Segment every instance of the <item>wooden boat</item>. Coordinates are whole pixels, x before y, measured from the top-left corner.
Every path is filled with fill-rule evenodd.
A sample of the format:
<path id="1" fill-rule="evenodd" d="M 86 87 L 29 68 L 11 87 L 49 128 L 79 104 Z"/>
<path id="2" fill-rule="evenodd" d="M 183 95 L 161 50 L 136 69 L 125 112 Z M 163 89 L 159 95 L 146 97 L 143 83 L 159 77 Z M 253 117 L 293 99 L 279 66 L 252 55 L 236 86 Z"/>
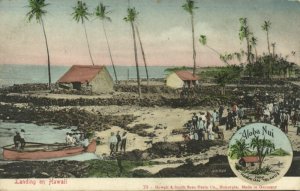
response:
<path id="1" fill-rule="evenodd" d="M 31 160 L 48 159 L 65 157 L 77 155 L 84 153 L 94 153 L 96 150 L 96 140 L 92 140 L 92 142 L 85 148 L 82 146 L 72 146 L 64 144 L 65 143 L 48 144 L 29 142 L 27 142 L 24 149 L 22 150 L 18 150 L 14 148 L 16 146 L 12 145 L 8 145 L 1 148 L 3 148 L 3 156 L 4 160 Z"/>

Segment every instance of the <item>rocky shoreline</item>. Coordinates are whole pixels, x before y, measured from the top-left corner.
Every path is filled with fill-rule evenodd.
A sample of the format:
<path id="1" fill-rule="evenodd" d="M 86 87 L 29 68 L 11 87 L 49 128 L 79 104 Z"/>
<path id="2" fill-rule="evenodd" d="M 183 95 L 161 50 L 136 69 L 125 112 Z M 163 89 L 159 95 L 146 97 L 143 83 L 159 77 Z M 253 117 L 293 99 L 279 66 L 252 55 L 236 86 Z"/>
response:
<path id="1" fill-rule="evenodd" d="M 117 126 L 120 130 L 124 130 L 143 140 L 163 137 L 163 133 L 169 130 L 174 139 L 170 142 L 155 141 L 150 147 L 131 150 L 120 156 L 110 157 L 104 157 L 104 160 L 76 161 L 38 161 L 0 162 L 0 178 L 73 178 L 96 177 L 234 177 L 227 161 L 225 142 L 220 140 L 208 141 L 200 143 L 192 141 L 188 142 L 178 141 L 183 128 L 171 129 L 172 125 L 167 125 L 160 122 L 148 124 L 154 115 L 164 107 L 168 108 L 162 112 L 165 118 L 172 116 L 184 116 L 181 112 L 185 112 L 185 117 L 191 115 L 195 107 L 213 108 L 219 105 L 227 105 L 233 101 L 246 107 L 251 106 L 255 103 L 269 101 L 278 98 L 278 94 L 288 92 L 292 95 L 299 93 L 299 89 L 291 86 L 283 86 L 274 90 L 274 87 L 227 87 L 227 95 L 221 96 L 215 86 L 209 86 L 196 89 L 196 96 L 185 99 L 179 98 L 178 92 L 157 86 L 148 89 L 141 99 L 137 99 L 135 86 L 116 86 L 116 92 L 104 96 L 102 95 L 84 96 L 79 92 L 71 98 L 65 98 L 65 92 L 49 92 L 44 84 L 14 86 L 10 89 L 0 90 L 0 120 L 9 122 L 24 123 L 33 123 L 39 125 L 52 124 L 62 128 L 74 126 L 83 131 L 92 132 L 102 132 L 106 130 L 110 131 L 113 126 Z M 299 160 L 295 159 L 286 176 L 299 176 L 300 169 Z M 144 169 L 134 169 L 138 167 L 158 164 L 167 166 L 154 173 L 148 171 Z M 216 147 L 218 152 L 213 150 L 208 158 L 188 159 L 194 156 L 206 156 L 211 147 Z M 178 108 L 178 113 L 169 114 L 167 109 L 177 110 L 172 108 Z M 168 164 L 179 164 L 175 167 L 168 167 Z M 300 157 L 299 152 L 295 152 L 293 156 Z M 131 112 L 127 111 L 128 107 L 132 107 Z M 105 108 L 114 107 L 112 111 Z M 161 158 L 160 162 L 154 161 Z M 39 91 L 37 93 L 27 91 Z"/>

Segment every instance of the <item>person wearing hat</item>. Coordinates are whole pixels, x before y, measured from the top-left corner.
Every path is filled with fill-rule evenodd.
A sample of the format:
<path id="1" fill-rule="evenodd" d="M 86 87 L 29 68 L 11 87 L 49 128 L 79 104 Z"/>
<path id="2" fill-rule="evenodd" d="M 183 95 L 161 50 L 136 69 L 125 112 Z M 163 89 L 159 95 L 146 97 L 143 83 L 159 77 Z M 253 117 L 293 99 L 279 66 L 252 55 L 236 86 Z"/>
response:
<path id="1" fill-rule="evenodd" d="M 13 138 L 14 143 L 15 147 L 15 149 L 19 149 L 19 145 L 21 140 L 20 134 L 17 130 L 16 133 L 16 134 Z"/>
<path id="2" fill-rule="evenodd" d="M 111 131 L 111 137 L 109 138 L 110 150 L 110 155 L 114 155 L 112 154 L 115 153 L 115 148 L 118 141 L 116 136 L 113 131 L 112 133 Z"/>
<path id="3" fill-rule="evenodd" d="M 116 151 L 117 152 L 118 152 L 119 146 L 119 145 L 121 142 L 120 130 L 119 132 L 118 130 L 116 136 L 117 140 L 116 149 L 115 147 Z"/>
<path id="4" fill-rule="evenodd" d="M 121 138 L 121 146 L 120 151 L 122 151 L 123 150 L 125 154 L 126 148 L 127 134 L 127 132 L 123 132 L 123 134 Z"/>
<path id="5" fill-rule="evenodd" d="M 198 117 L 195 112 L 194 114 L 193 112 L 192 121 L 194 129 L 198 128 L 197 127 Z"/>
<path id="6" fill-rule="evenodd" d="M 21 149 L 24 149 L 26 143 L 25 140 L 25 130 L 23 129 L 21 129 L 20 138 L 21 138 L 20 141 L 21 145 Z"/>

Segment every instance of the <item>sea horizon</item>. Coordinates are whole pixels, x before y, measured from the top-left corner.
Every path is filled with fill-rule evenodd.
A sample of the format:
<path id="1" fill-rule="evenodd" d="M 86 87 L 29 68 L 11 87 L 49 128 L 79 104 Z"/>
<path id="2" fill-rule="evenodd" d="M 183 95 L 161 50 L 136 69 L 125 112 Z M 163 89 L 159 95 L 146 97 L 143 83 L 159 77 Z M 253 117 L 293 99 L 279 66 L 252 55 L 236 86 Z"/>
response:
<path id="1" fill-rule="evenodd" d="M 0 87 L 10 86 L 15 84 L 36 83 L 48 83 L 48 70 L 47 65 L 23 64 L 0 64 Z M 136 79 L 136 66 L 126 66 L 116 65 L 115 67 L 117 72 L 118 80 L 125 80 Z M 176 67 L 178 66 L 148 66 L 149 79 L 160 79 L 165 78 L 167 74 L 164 69 Z M 55 83 L 64 73 L 68 71 L 71 66 L 67 65 L 51 65 L 51 73 L 52 83 Z M 146 79 L 146 72 L 144 66 L 139 66 L 140 75 L 141 79 Z M 115 77 L 113 71 L 113 67 L 107 64 L 106 66 L 112 78 L 115 80 Z"/>

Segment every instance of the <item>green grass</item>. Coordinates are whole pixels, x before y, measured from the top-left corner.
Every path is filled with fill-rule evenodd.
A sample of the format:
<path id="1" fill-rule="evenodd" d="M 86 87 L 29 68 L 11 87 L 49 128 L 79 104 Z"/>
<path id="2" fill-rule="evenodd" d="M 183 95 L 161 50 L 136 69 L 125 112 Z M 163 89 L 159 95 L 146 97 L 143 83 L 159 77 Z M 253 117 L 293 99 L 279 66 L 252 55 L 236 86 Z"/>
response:
<path id="1" fill-rule="evenodd" d="M 98 178 L 103 177 L 101 178 L 120 177 L 132 177 L 132 169 L 133 169 L 140 166 L 151 166 L 159 163 L 155 162 L 149 161 L 122 161 L 122 164 L 123 170 L 121 174 L 116 160 L 92 160 L 87 162 L 90 164 L 89 170 L 90 169 L 87 175 L 87 177 L 94 177 Z"/>

